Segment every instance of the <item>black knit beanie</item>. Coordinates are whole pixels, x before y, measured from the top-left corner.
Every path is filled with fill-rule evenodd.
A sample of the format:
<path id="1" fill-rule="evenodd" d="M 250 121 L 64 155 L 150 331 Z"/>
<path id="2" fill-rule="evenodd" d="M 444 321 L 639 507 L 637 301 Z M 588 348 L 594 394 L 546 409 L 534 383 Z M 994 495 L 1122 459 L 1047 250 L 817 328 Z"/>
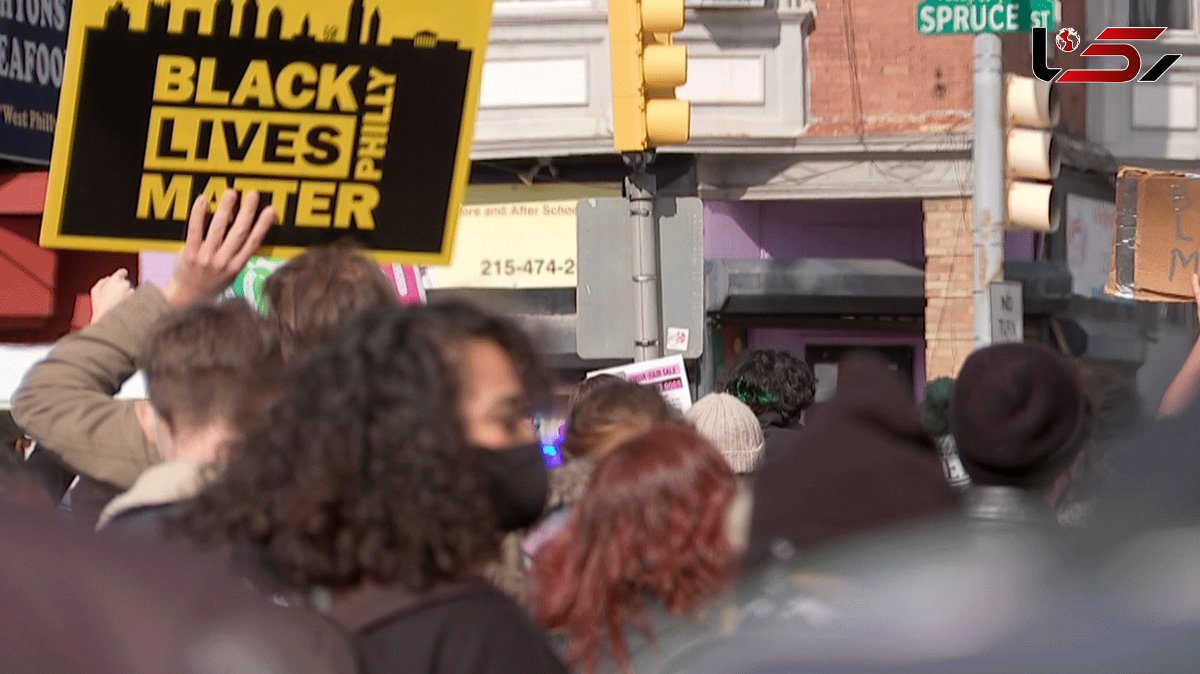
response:
<path id="1" fill-rule="evenodd" d="M 968 358 L 956 382 L 951 411 L 952 430 L 960 457 L 973 482 L 980 485 L 1035 487 L 1049 481 L 1074 459 L 1082 447 L 1087 421 L 1085 396 L 1076 366 L 1059 354 L 1042 346 L 1023 344 L 1002 344 L 981 349 Z"/>

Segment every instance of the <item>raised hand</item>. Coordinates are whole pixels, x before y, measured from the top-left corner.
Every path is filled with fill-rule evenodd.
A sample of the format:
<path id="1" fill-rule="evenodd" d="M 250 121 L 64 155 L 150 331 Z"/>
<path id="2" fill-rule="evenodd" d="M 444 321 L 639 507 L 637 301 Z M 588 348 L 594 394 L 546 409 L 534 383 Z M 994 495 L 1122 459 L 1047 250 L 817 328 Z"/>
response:
<path id="1" fill-rule="evenodd" d="M 275 210 L 269 206 L 259 212 L 260 195 L 254 190 L 243 195 L 239 208 L 237 191 L 229 190 L 222 197 L 210 223 L 207 234 L 203 231 L 208 214 L 208 200 L 202 196 L 195 201 L 191 211 L 184 248 L 177 261 L 173 275 L 163 290 L 163 294 L 173 306 L 180 307 L 215 295 L 228 287 L 247 261 L 261 245 L 276 218 Z"/>
<path id="2" fill-rule="evenodd" d="M 98 280 L 90 290 L 92 313 L 90 323 L 94 324 L 100 320 L 103 315 L 133 293 L 134 289 L 129 279 L 129 271 L 123 268 Z"/>

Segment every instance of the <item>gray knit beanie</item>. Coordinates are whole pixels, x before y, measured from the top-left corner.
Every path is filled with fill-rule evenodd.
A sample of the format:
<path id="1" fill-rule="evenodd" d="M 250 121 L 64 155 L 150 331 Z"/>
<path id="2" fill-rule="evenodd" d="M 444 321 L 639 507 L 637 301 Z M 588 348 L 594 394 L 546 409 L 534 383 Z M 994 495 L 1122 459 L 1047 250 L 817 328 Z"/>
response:
<path id="1" fill-rule="evenodd" d="M 760 424 L 752 410 L 734 396 L 723 393 L 714 393 L 703 397 L 688 410 L 685 416 L 689 422 L 719 450 L 736 474 L 747 474 L 753 472 L 762 456 L 764 439 Z"/>

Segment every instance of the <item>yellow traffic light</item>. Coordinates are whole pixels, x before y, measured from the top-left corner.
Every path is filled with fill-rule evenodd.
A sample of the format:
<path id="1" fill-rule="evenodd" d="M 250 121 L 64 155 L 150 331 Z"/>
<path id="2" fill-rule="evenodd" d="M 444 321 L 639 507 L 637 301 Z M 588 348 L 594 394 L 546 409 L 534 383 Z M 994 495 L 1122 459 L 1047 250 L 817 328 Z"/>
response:
<path id="1" fill-rule="evenodd" d="M 675 88 L 685 83 L 687 75 L 687 54 L 685 46 L 673 44 L 672 34 L 684 27 L 684 0 L 609 0 L 609 8 L 614 144 L 619 152 L 635 152 L 662 145 L 684 144 L 690 137 L 690 107 L 687 102 L 675 98 Z"/>
<path id="2" fill-rule="evenodd" d="M 1005 147 L 1007 223 L 1010 228 L 1043 232 L 1055 232 L 1061 224 L 1063 212 L 1063 195 L 1054 187 L 1061 165 L 1060 150 L 1054 136 L 1054 129 L 1059 119 L 1057 96 L 1052 84 L 1029 77 L 1007 75 L 1005 81 L 1005 109 L 1006 143 Z"/>

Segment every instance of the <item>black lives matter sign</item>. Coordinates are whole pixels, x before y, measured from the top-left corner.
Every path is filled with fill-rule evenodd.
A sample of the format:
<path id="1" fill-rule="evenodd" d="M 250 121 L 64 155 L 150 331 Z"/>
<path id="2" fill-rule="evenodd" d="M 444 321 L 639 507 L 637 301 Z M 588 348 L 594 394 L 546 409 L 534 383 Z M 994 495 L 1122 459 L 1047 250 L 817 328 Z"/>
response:
<path id="1" fill-rule="evenodd" d="M 175 15 L 170 4 L 149 4 L 143 25 L 135 26 L 130 11 L 119 3 L 108 7 L 102 25 L 85 29 L 69 148 L 58 170 L 61 211 L 56 223 L 45 222 L 52 236 L 84 248 L 119 250 L 140 242 L 180 242 L 192 201 L 200 194 L 215 200 L 227 189 L 258 190 L 280 215 L 266 242 L 268 249 L 284 253 L 348 236 L 394 260 L 448 256 L 447 224 L 458 211 L 451 192 L 466 154 L 461 129 L 472 77 L 472 51 L 426 30 L 406 39 L 380 37 L 388 5 L 383 4 L 367 19 L 361 0 L 347 7 L 343 39 L 329 39 L 306 14 L 297 29 L 287 12 L 300 3 L 281 3 L 264 15 L 256 0 L 244 2 L 237 26 L 231 0 L 222 0 L 206 12 L 192 7 Z"/>

